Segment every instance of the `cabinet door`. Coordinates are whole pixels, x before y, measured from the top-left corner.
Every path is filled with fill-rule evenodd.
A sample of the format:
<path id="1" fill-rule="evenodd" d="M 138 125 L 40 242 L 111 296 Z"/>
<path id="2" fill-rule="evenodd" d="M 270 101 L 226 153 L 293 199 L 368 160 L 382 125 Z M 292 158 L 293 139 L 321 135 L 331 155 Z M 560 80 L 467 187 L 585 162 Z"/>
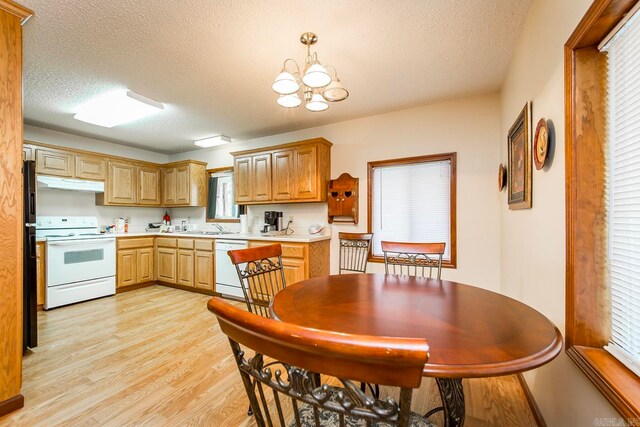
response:
<path id="1" fill-rule="evenodd" d="M 137 203 L 141 205 L 160 205 L 161 201 L 160 188 L 160 169 L 158 168 L 146 166 L 138 166 Z"/>
<path id="2" fill-rule="evenodd" d="M 163 178 L 164 183 L 163 188 L 163 205 L 176 205 L 176 168 L 167 168 L 163 170 Z"/>
<path id="3" fill-rule="evenodd" d="M 136 283 L 144 283 L 149 282 L 154 280 L 154 252 L 152 247 L 146 248 L 138 249 L 136 253 Z"/>
<path id="4" fill-rule="evenodd" d="M 136 203 L 136 190 L 137 166 L 129 163 L 122 163 L 109 161 L 109 165 L 107 185 L 107 200 L 108 204 L 120 204 L 131 205 Z"/>
<path id="5" fill-rule="evenodd" d="M 76 158 L 75 174 L 76 178 L 103 181 L 106 179 L 106 160 L 98 157 L 82 155 L 77 155 Z"/>
<path id="6" fill-rule="evenodd" d="M 177 249 L 169 248 L 157 248 L 157 277 L 159 281 L 176 284 L 177 282 L 176 273 L 177 253 Z"/>
<path id="7" fill-rule="evenodd" d="M 194 274 L 194 251 L 189 249 L 179 249 L 177 253 L 178 260 L 177 261 L 177 283 L 184 286 L 194 286 L 193 278 Z"/>
<path id="8" fill-rule="evenodd" d="M 196 250 L 194 264 L 195 264 L 194 285 L 196 287 L 213 291 L 214 289 L 214 253 L 208 251 Z"/>
<path id="9" fill-rule="evenodd" d="M 295 149 L 295 199 L 312 199 L 321 198 L 318 191 L 317 146 L 308 146 Z"/>
<path id="10" fill-rule="evenodd" d="M 136 249 L 129 249 L 127 250 L 119 250 L 117 253 L 117 288 L 136 284 Z"/>
<path id="11" fill-rule="evenodd" d="M 43 242 L 36 244 L 36 265 L 37 287 L 37 306 L 43 306 L 44 302 L 46 290 L 45 289 L 46 283 L 45 279 L 46 275 L 45 265 L 46 267 L 45 252 L 45 246 Z"/>
<path id="12" fill-rule="evenodd" d="M 290 149 L 277 151 L 272 154 L 272 158 L 273 178 L 272 182 L 273 188 L 273 200 L 289 200 L 295 197 L 294 184 L 294 151 Z"/>
<path id="13" fill-rule="evenodd" d="M 235 158 L 234 165 L 234 186 L 235 202 L 239 204 L 252 201 L 251 188 L 251 156 L 247 157 L 241 157 Z"/>
<path id="14" fill-rule="evenodd" d="M 190 171 L 189 166 L 182 166 L 176 168 L 175 186 L 176 186 L 175 194 L 176 204 L 183 205 L 188 205 L 190 202 Z"/>
<path id="15" fill-rule="evenodd" d="M 268 201 L 272 200 L 271 183 L 272 178 L 271 173 L 271 153 L 266 154 L 256 155 L 252 157 L 251 177 L 252 197 L 252 201 Z"/>
<path id="16" fill-rule="evenodd" d="M 283 267 L 286 285 L 289 286 L 295 283 L 306 279 L 305 268 L 305 260 L 303 259 L 282 258 L 283 263 Z"/>
<path id="17" fill-rule="evenodd" d="M 36 171 L 38 174 L 51 175 L 66 177 L 74 177 L 74 155 L 70 153 L 59 151 L 40 149 L 36 149 Z"/>

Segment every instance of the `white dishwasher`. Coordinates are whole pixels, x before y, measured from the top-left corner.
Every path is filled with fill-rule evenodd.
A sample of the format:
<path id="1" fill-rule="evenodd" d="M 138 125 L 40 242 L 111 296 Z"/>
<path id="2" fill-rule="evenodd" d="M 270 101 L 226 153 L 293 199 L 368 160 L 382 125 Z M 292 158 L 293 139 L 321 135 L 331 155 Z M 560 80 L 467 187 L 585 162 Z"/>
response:
<path id="1" fill-rule="evenodd" d="M 244 299 L 244 295 L 235 266 L 232 263 L 227 253 L 228 250 L 246 249 L 249 243 L 245 240 L 227 240 L 215 239 L 215 262 L 216 292 L 226 296 Z"/>

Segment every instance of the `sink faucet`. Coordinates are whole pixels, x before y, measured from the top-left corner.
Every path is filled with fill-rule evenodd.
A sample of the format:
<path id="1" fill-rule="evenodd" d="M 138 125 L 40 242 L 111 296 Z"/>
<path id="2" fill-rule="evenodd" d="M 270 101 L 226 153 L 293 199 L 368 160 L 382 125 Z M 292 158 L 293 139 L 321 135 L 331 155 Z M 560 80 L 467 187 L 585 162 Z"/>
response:
<path id="1" fill-rule="evenodd" d="M 214 223 L 213 222 L 213 226 L 217 228 L 220 232 L 227 232 L 227 231 L 224 227 L 219 225 L 220 224 Z"/>

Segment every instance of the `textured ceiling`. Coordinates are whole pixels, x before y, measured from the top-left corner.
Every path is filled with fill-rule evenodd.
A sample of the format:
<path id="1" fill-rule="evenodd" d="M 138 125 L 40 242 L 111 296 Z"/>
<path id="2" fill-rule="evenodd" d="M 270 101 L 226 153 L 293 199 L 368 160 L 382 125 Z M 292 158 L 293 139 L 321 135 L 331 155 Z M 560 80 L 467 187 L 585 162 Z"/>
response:
<path id="1" fill-rule="evenodd" d="M 24 28 L 24 115 L 27 123 L 167 153 L 193 150 L 193 140 L 221 133 L 236 139 L 248 139 L 420 105 L 443 99 L 494 91 L 500 87 L 531 0 L 322 0 L 217 1 L 173 0 L 21 0 L 36 13 Z M 298 37 L 305 31 L 314 31 L 320 39 L 315 46 L 320 62 L 334 65 L 351 96 L 344 102 L 330 105 L 329 111 L 310 113 L 302 106 L 290 111 L 278 106 L 270 86 L 288 56 L 302 63 L 306 52 Z M 77 107 L 95 95 L 114 88 L 127 88 L 166 104 L 164 112 L 137 122 L 106 129 L 72 119 Z"/>

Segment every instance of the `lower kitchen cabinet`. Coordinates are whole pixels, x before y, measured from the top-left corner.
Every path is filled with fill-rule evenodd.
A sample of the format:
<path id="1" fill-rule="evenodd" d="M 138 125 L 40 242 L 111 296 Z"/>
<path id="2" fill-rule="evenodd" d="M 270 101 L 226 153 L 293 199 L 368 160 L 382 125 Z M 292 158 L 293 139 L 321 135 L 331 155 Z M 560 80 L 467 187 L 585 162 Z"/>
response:
<path id="1" fill-rule="evenodd" d="M 194 273 L 194 253 L 193 249 L 179 249 L 177 255 L 177 284 L 185 286 L 193 287 L 194 285 L 193 279 Z"/>
<path id="2" fill-rule="evenodd" d="M 323 241 L 308 243 L 298 243 L 290 242 L 284 243 L 276 241 L 249 241 L 249 247 L 257 247 L 280 243 L 282 247 L 282 261 L 285 279 L 287 286 L 302 280 L 329 274 L 330 269 L 329 264 L 329 239 Z"/>
<path id="3" fill-rule="evenodd" d="M 214 255 L 214 251 L 196 250 L 194 258 L 194 283 L 195 287 L 212 291 L 215 289 Z"/>
<path id="4" fill-rule="evenodd" d="M 117 241 L 117 263 L 116 284 L 117 288 L 124 288 L 130 286 L 151 282 L 155 280 L 154 259 L 153 246 L 154 248 L 154 238 L 151 237 L 147 238 L 119 238 Z"/>
<path id="5" fill-rule="evenodd" d="M 177 284 L 177 249 L 173 248 L 168 248 L 158 247 L 157 252 L 157 262 L 158 274 L 157 272 L 158 281 L 173 284 Z"/>
<path id="6" fill-rule="evenodd" d="M 44 304 L 46 289 L 46 269 L 45 246 L 45 242 L 38 242 L 36 245 L 36 265 L 37 287 L 37 305 L 41 308 Z"/>
<path id="7" fill-rule="evenodd" d="M 175 284 L 185 287 L 196 288 L 213 292 L 215 288 L 214 259 L 214 239 L 201 239 L 177 238 L 175 261 L 176 280 L 171 283 L 159 275 L 159 281 Z M 168 256 L 166 262 L 170 262 Z"/>

